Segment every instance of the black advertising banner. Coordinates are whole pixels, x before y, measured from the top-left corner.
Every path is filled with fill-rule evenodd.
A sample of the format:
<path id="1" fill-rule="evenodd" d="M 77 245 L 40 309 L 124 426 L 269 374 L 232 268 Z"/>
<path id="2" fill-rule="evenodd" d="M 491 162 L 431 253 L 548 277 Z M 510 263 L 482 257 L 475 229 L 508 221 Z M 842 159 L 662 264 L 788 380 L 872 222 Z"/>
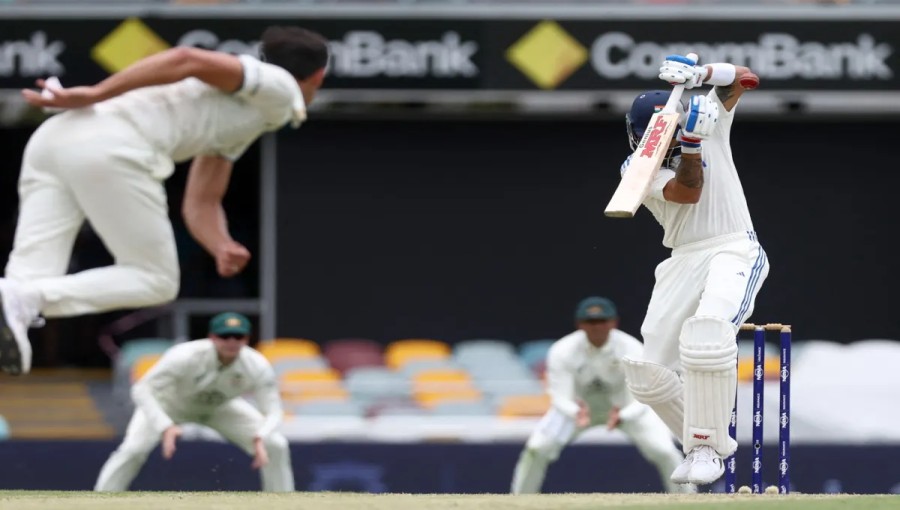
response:
<path id="1" fill-rule="evenodd" d="M 319 31 L 331 41 L 332 56 L 328 82 L 329 89 L 434 90 L 530 90 L 593 91 L 639 89 L 654 84 L 658 64 L 666 54 L 696 51 L 704 62 L 726 61 L 749 66 L 762 78 L 766 90 L 832 91 L 900 90 L 900 22 L 892 20 L 712 20 L 688 21 L 652 20 L 480 19 L 385 19 L 315 18 L 311 19 L 255 18 L 250 19 L 150 17 L 146 18 L 46 19 L 0 19 L 0 88 L 17 88 L 32 85 L 34 78 L 58 74 L 66 85 L 92 83 L 148 54 L 179 44 L 242 53 L 253 53 L 259 33 L 269 24 L 298 24 Z M 685 40 L 688 34 L 702 34 L 704 40 Z"/>

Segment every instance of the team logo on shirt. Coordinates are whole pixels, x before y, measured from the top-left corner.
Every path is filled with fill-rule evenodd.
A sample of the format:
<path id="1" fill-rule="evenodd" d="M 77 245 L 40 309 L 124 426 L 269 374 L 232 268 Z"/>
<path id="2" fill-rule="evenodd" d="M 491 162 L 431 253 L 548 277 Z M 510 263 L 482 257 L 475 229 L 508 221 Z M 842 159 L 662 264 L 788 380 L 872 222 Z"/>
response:
<path id="1" fill-rule="evenodd" d="M 243 375 L 239 373 L 232 375 L 231 383 L 233 387 L 238 388 L 242 386 L 243 382 Z"/>

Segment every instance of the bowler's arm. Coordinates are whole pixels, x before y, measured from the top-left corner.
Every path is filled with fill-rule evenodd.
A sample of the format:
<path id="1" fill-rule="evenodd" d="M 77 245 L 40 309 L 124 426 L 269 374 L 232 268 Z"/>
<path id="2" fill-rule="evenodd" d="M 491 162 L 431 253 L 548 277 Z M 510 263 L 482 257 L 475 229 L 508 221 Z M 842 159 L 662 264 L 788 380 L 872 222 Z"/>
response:
<path id="1" fill-rule="evenodd" d="M 175 47 L 142 59 L 121 71 L 108 77 L 95 86 L 99 102 L 138 88 L 174 83 L 190 77 L 196 78 L 227 93 L 238 91 L 243 81 L 243 67 L 238 57 L 227 53 L 188 47 Z"/>
<path id="2" fill-rule="evenodd" d="M 220 247 L 233 241 L 228 229 L 227 217 L 223 207 L 222 202 L 228 188 L 234 164 L 223 157 L 211 155 L 202 155 L 194 158 L 189 171 L 182 207 L 182 216 L 190 233 L 208 253 L 215 254 Z"/>

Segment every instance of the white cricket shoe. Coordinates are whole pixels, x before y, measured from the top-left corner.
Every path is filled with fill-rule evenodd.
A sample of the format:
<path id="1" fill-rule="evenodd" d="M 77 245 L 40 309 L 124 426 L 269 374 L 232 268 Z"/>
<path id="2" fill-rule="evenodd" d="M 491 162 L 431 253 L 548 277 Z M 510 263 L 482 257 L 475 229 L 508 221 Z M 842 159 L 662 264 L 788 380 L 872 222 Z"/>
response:
<path id="1" fill-rule="evenodd" d="M 28 338 L 27 331 L 34 323 L 39 322 L 40 298 L 35 294 L 24 292 L 21 286 L 10 280 L 0 277 L 0 370 L 13 375 L 21 375 L 26 374 L 30 371 L 32 359 L 32 349 Z"/>
<path id="2" fill-rule="evenodd" d="M 687 454 L 682 463 L 677 466 L 670 476 L 670 481 L 679 484 L 687 484 L 690 482 L 689 477 L 693 456 L 693 450 Z"/>
<path id="3" fill-rule="evenodd" d="M 691 450 L 692 460 L 688 477 L 688 482 L 700 485 L 704 485 L 709 484 L 720 478 L 724 473 L 725 468 L 723 460 L 713 447 L 706 445 L 700 445 Z"/>

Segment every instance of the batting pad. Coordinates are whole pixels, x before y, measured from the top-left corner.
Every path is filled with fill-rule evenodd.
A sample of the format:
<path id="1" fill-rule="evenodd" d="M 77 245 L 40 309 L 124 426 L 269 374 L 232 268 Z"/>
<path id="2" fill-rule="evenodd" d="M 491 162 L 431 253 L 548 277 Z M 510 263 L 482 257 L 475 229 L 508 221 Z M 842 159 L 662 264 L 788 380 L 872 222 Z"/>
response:
<path id="1" fill-rule="evenodd" d="M 627 387 L 637 401 L 649 406 L 662 420 L 677 439 L 681 441 L 683 433 L 684 421 L 684 412 L 683 385 L 676 372 L 656 363 L 632 359 L 625 357 L 623 363 Z"/>
<path id="2" fill-rule="evenodd" d="M 723 457 L 733 454 L 737 443 L 729 437 L 728 428 L 736 392 L 737 356 L 736 330 L 733 324 L 715 317 L 701 316 L 688 319 L 683 326 L 680 341 L 681 362 L 684 369 L 684 384 L 685 414 L 683 447 L 686 453 L 698 445 L 711 445 Z"/>

